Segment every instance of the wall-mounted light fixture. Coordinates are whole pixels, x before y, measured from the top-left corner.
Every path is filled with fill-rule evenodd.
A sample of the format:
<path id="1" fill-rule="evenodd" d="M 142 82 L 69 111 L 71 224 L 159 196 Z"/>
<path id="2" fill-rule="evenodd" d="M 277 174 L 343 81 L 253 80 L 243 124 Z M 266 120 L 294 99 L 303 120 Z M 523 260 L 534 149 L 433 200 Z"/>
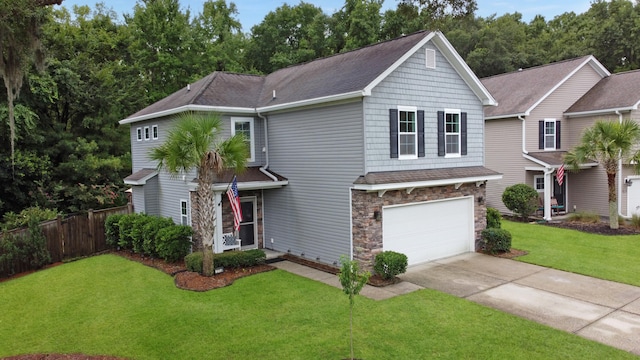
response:
<path id="1" fill-rule="evenodd" d="M 632 184 L 632 180 L 627 178 L 624 182 L 626 186 L 631 186 Z"/>
<path id="2" fill-rule="evenodd" d="M 373 214 L 373 218 L 374 220 L 379 221 L 381 220 L 381 211 L 377 210 L 375 210 Z"/>
<path id="3" fill-rule="evenodd" d="M 483 196 L 480 196 L 477 198 L 478 204 L 483 205 L 485 200 Z"/>

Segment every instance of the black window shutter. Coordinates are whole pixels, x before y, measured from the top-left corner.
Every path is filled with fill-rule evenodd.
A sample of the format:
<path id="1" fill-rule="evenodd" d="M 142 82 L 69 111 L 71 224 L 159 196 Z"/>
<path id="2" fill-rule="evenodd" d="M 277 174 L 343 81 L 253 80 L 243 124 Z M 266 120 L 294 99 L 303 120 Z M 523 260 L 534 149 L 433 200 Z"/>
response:
<path id="1" fill-rule="evenodd" d="M 560 150 L 561 146 L 561 123 L 560 121 L 556 121 L 556 126 L 555 130 L 556 136 L 556 145 L 555 143 L 556 150 Z"/>
<path id="2" fill-rule="evenodd" d="M 438 156 L 445 156 L 445 136 L 444 115 L 444 111 L 438 111 L 437 114 L 437 122 L 438 152 Z"/>
<path id="3" fill-rule="evenodd" d="M 539 149 L 544 149 L 545 128 L 545 124 L 543 120 L 542 120 L 540 121 L 539 122 Z"/>
<path id="4" fill-rule="evenodd" d="M 425 157 L 425 143 L 424 124 L 424 120 L 425 114 L 424 110 L 418 110 L 417 115 L 417 126 L 418 132 L 417 131 L 418 140 L 418 157 Z"/>
<path id="5" fill-rule="evenodd" d="M 398 109 L 389 109 L 390 135 L 390 158 L 398 158 Z"/>
<path id="6" fill-rule="evenodd" d="M 461 116 L 461 128 L 460 126 L 461 132 L 461 155 L 467 155 L 467 113 L 462 111 Z"/>

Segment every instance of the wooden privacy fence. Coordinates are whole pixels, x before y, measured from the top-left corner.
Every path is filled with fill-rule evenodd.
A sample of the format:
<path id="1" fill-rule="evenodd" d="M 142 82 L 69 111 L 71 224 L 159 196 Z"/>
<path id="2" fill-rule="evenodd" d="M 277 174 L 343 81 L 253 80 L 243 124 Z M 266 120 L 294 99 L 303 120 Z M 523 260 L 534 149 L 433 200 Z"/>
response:
<path id="1" fill-rule="evenodd" d="M 56 219 L 40 223 L 42 232 L 47 241 L 47 248 L 50 254 L 52 263 L 74 258 L 91 255 L 109 249 L 106 243 L 105 228 L 105 221 L 108 216 L 114 214 L 126 214 L 132 212 L 132 204 L 124 206 L 94 211 L 90 210 L 85 214 L 79 214 L 66 217 L 60 216 Z M 14 268 L 15 274 L 30 269 L 29 264 L 14 263 Z M 21 228 L 9 232 L 9 234 L 16 235 L 28 235 L 28 228 Z M 0 276 L 6 275 L 7 266 L 4 266 L 5 274 L 0 273 Z"/>

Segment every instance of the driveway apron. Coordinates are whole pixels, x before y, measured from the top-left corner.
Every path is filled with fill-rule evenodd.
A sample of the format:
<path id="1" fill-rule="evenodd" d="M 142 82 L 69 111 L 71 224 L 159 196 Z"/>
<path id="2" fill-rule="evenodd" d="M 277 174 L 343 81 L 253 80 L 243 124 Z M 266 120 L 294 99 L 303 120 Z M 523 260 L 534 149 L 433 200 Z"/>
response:
<path id="1" fill-rule="evenodd" d="M 470 253 L 411 267 L 400 277 L 405 281 L 424 287 L 444 292 L 543 324 L 640 355 L 640 288 L 633 286 L 604 280 L 476 253 Z"/>

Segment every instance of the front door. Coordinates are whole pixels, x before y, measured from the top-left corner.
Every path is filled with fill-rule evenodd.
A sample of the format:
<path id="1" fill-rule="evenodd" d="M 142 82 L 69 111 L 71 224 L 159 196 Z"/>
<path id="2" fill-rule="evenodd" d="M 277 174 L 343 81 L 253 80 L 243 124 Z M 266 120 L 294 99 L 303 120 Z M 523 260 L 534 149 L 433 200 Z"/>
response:
<path id="1" fill-rule="evenodd" d="M 566 209 L 565 205 L 566 203 L 566 189 L 567 179 L 567 175 L 566 172 L 563 180 L 564 180 L 562 185 L 558 185 L 557 178 L 554 174 L 553 179 L 553 184 L 554 184 L 553 188 L 552 197 L 556 198 L 557 201 L 559 206 L 562 206 L 562 209 Z"/>
<path id="2" fill-rule="evenodd" d="M 256 217 L 256 197 L 247 197 L 245 198 L 241 198 L 241 205 L 243 221 L 240 223 L 239 236 L 241 240 L 242 249 L 253 249 L 257 248 L 257 244 L 256 240 L 257 236 L 256 231 L 257 229 L 257 225 L 255 221 Z"/>

